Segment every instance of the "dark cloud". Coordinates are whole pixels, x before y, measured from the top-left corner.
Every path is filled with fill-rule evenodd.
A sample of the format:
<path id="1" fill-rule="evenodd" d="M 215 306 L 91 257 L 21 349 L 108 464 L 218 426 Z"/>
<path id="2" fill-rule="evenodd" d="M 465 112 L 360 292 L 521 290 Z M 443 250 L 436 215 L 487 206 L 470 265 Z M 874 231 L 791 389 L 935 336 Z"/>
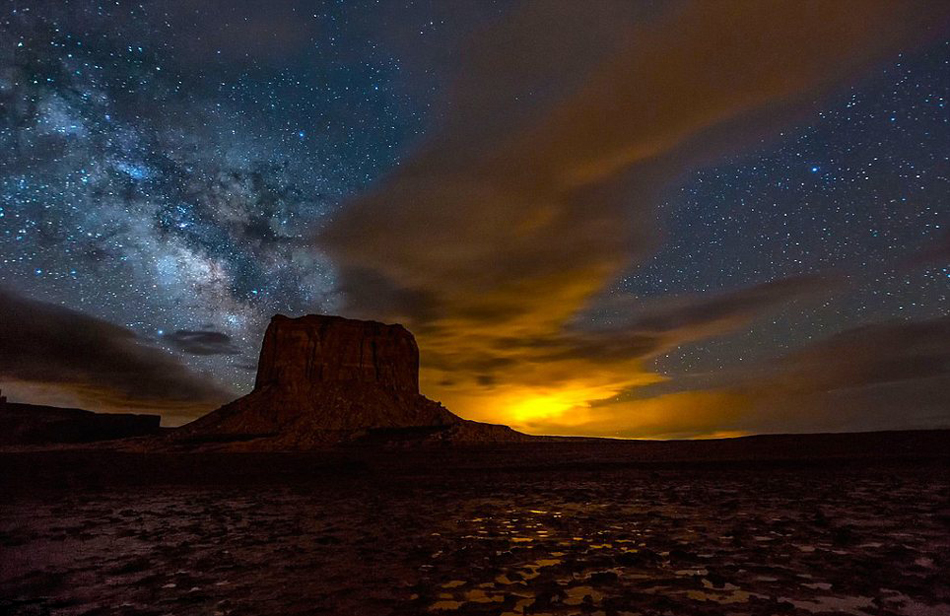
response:
<path id="1" fill-rule="evenodd" d="M 257 369 L 257 362 L 246 362 L 242 363 L 236 363 L 235 366 L 237 368 L 244 371 L 256 373 Z"/>
<path id="2" fill-rule="evenodd" d="M 922 321 L 876 323 L 845 331 L 790 355 L 782 363 L 783 371 L 796 374 L 797 380 L 811 383 L 812 388 L 829 390 L 844 387 L 861 387 L 896 381 L 924 379 L 950 374 L 950 317 Z"/>
<path id="3" fill-rule="evenodd" d="M 784 391 L 821 391 L 828 392 L 843 389 L 864 388 L 883 384 L 923 380 L 950 375 L 950 316 L 925 321 L 893 322 L 873 324 L 845 331 L 813 344 L 787 356 L 778 364 L 777 375 L 771 379 L 771 383 Z M 950 404 L 950 390 L 947 399 Z"/>
<path id="4" fill-rule="evenodd" d="M 829 286 L 829 279 L 819 276 L 799 276 L 786 278 L 711 296 L 700 296 L 682 299 L 663 300 L 656 302 L 640 315 L 635 317 L 630 327 L 636 330 L 660 333 L 689 330 L 731 329 L 737 321 L 745 322 L 767 309 L 787 302 L 791 299 L 802 295 L 811 294 Z"/>
<path id="5" fill-rule="evenodd" d="M 582 421 L 569 423 L 561 421 L 537 422 L 533 427 L 539 431 L 567 434 L 594 434 L 624 436 L 689 437 L 718 432 L 722 434 L 845 431 L 950 427 L 950 316 L 922 321 L 895 321 L 868 325 L 843 331 L 774 360 L 721 373 L 683 377 L 651 387 L 633 389 L 617 397 L 592 404 Z M 617 417 L 626 421 L 618 430 Z"/>
<path id="6" fill-rule="evenodd" d="M 233 345 L 231 337 L 223 332 L 203 330 L 196 331 L 188 330 L 178 330 L 173 333 L 164 335 L 162 339 L 184 352 L 197 355 L 238 355 L 242 352 Z"/>
<path id="7" fill-rule="evenodd" d="M 756 318 L 798 299 L 814 299 L 821 296 L 836 283 L 840 286 L 842 281 L 830 275 L 805 275 L 785 278 L 715 294 L 666 296 L 649 300 L 623 295 L 615 296 L 606 302 L 605 308 L 612 314 L 611 325 L 586 332 L 572 327 L 564 338 L 571 343 L 555 351 L 562 356 L 573 355 L 601 361 L 629 357 L 648 357 L 664 352 L 688 342 L 733 331 L 748 324 Z M 521 342 L 523 346 L 552 347 L 550 337 L 544 345 Z"/>
<path id="8" fill-rule="evenodd" d="M 904 263 L 905 267 L 910 268 L 922 266 L 942 266 L 950 262 L 950 229 L 941 235 L 937 240 L 929 243 L 916 253 L 910 256 Z"/>
<path id="9" fill-rule="evenodd" d="M 51 390 L 67 390 L 95 410 L 154 410 L 174 414 L 195 416 L 228 400 L 233 395 L 208 377 L 193 373 L 174 357 L 159 349 L 147 345 L 130 330 L 67 308 L 34 300 L 0 289 L 0 379 L 43 386 Z"/>
<path id="10" fill-rule="evenodd" d="M 918 321 L 894 321 L 869 325 L 847 330 L 793 352 L 768 366 L 763 371 L 733 376 L 734 383 L 728 388 L 747 400 L 746 409 L 734 423 L 737 429 L 760 432 L 838 431 L 938 427 L 950 427 L 950 317 Z"/>

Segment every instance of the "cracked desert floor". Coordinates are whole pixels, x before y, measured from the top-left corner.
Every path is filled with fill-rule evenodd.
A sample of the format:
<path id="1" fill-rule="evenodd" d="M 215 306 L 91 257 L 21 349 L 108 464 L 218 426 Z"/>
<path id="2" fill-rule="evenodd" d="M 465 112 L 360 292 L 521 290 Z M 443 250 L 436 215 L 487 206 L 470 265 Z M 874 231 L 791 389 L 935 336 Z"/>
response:
<path id="1" fill-rule="evenodd" d="M 637 614 L 826 614 L 935 616 L 950 614 L 950 477 L 944 460 L 865 463 L 589 464 L 568 459 L 541 465 L 509 454 L 473 456 L 460 452 L 437 456 L 389 454 L 388 461 L 347 456 L 332 458 L 248 456 L 151 461 L 148 481 L 122 481 L 123 462 L 102 454 L 79 475 L 64 472 L 47 485 L 16 484 L 2 508 L 1 531 L 0 612 L 18 614 L 345 614 L 349 615 L 422 614 L 594 614 L 607 616 Z M 188 480 L 196 468 L 213 470 L 204 480 Z M 14 460 L 20 469 L 36 464 L 36 458 Z M 79 462 L 67 458 L 56 463 L 63 469 Z"/>

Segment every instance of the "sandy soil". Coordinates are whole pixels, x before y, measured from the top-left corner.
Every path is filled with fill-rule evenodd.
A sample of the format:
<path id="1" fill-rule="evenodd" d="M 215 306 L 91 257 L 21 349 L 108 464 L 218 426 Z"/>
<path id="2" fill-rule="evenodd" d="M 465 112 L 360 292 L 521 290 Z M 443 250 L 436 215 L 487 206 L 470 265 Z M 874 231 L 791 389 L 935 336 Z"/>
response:
<path id="1" fill-rule="evenodd" d="M 330 464 L 303 479 L 268 470 L 266 457 L 236 457 L 229 471 L 254 478 L 247 482 L 150 482 L 146 485 L 98 483 L 83 488 L 71 480 L 63 485 L 15 492 L 0 513 L 0 612 L 16 614 L 600 614 L 899 614 L 919 616 L 950 614 L 950 477 L 944 462 L 626 467 L 474 468 L 457 459 L 455 470 Z"/>

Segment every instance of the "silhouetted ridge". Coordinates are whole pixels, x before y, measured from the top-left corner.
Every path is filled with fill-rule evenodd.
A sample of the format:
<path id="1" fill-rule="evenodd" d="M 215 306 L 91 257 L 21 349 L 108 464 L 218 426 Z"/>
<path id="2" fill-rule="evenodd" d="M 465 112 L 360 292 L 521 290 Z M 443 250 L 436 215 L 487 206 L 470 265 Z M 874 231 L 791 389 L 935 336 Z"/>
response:
<path id="1" fill-rule="evenodd" d="M 39 445 L 59 443 L 83 443 L 157 434 L 160 430 L 161 417 L 157 415 L 118 413 L 95 413 L 87 410 L 8 402 L 0 399 L 0 446 L 15 445 Z"/>

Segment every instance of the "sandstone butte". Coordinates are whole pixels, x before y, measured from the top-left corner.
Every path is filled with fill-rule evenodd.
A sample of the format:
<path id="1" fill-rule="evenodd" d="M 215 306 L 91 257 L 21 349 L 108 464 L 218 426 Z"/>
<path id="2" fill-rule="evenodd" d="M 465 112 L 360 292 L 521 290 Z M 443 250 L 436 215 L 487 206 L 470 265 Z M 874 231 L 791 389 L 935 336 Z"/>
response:
<path id="1" fill-rule="evenodd" d="M 412 333 L 401 326 L 313 314 L 294 319 L 280 315 L 272 318 L 263 339 L 254 391 L 174 431 L 174 439 L 253 450 L 305 449 L 340 442 L 466 443 L 523 441 L 532 438 L 504 426 L 464 420 L 419 392 L 419 351 Z"/>

